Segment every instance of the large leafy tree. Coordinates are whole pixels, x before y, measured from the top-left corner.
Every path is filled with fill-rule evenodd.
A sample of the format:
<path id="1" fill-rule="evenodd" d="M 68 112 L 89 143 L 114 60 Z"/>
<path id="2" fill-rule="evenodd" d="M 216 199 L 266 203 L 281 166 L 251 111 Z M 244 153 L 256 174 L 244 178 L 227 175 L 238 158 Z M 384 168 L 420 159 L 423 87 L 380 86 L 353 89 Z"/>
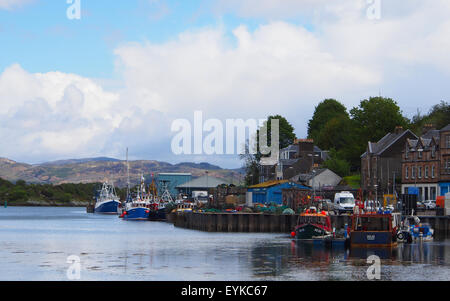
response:
<path id="1" fill-rule="evenodd" d="M 430 124 L 437 129 L 441 129 L 450 123 L 450 103 L 442 101 L 438 104 L 434 105 L 431 109 L 428 114 L 423 115 L 418 111 L 416 115 L 412 118 L 411 123 L 411 128 L 416 135 L 421 135 L 426 133 L 423 133 L 423 129 L 426 124 Z"/>
<path id="2" fill-rule="evenodd" d="M 334 99 L 326 99 L 321 102 L 318 105 L 315 109 L 315 111 L 311 120 L 309 120 L 308 127 L 308 138 L 312 139 L 317 142 L 319 147 L 327 149 L 333 144 L 331 141 L 326 138 L 328 130 L 330 130 L 332 126 L 328 124 L 328 128 L 324 132 L 324 128 L 327 127 L 327 123 L 331 122 L 336 123 L 340 123 L 342 126 L 345 121 L 349 119 L 349 115 L 346 108 L 343 104 L 338 101 Z"/>
<path id="3" fill-rule="evenodd" d="M 372 97 L 367 100 L 367 99 L 361 101 L 359 107 L 353 108 L 350 112 L 353 122 L 354 128 L 355 126 L 361 143 L 362 142 L 367 143 L 367 141 L 371 141 L 375 142 L 379 140 L 388 133 L 393 131 L 397 126 L 401 126 L 404 128 L 408 128 L 408 119 L 404 117 L 397 103 L 392 98 L 376 97 Z"/>
<path id="4" fill-rule="evenodd" d="M 329 159 L 328 159 L 323 163 L 323 167 L 327 168 L 331 170 L 340 176 L 343 177 L 350 175 L 350 163 L 341 157 L 341 156 L 335 149 L 331 149 L 329 153 Z"/>

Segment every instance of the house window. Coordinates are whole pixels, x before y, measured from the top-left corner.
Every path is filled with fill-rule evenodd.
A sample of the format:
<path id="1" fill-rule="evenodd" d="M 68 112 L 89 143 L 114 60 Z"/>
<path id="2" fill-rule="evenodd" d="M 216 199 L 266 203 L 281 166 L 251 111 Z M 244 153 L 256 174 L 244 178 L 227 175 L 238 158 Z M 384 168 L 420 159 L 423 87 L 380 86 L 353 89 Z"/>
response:
<path id="1" fill-rule="evenodd" d="M 406 167 L 405 170 L 405 178 L 408 179 L 409 177 L 409 167 Z"/>
<path id="2" fill-rule="evenodd" d="M 419 150 L 418 153 L 418 158 L 422 158 L 422 151 Z"/>
<path id="3" fill-rule="evenodd" d="M 409 149 L 407 144 L 405 152 L 405 158 L 408 159 L 409 155 Z"/>
<path id="4" fill-rule="evenodd" d="M 418 178 L 421 179 L 422 177 L 422 167 L 418 167 Z"/>
<path id="5" fill-rule="evenodd" d="M 415 179 L 416 175 L 416 167 L 414 167 L 416 166 L 412 167 L 411 178 L 414 179 Z"/>
<path id="6" fill-rule="evenodd" d="M 431 170 L 432 176 L 432 178 L 435 178 L 435 166 L 433 165 Z"/>
<path id="7" fill-rule="evenodd" d="M 430 198 L 433 200 L 437 199 L 436 198 L 436 187 L 431 187 L 430 190 Z"/>
<path id="8" fill-rule="evenodd" d="M 446 138 L 446 147 L 449 148 L 450 148 L 450 135 L 447 135 Z"/>
<path id="9" fill-rule="evenodd" d="M 428 178 L 429 176 L 429 168 L 427 165 L 425 168 L 425 178 Z"/>
<path id="10" fill-rule="evenodd" d="M 433 145 L 432 148 L 432 153 L 431 151 L 432 158 L 435 158 L 436 154 L 436 145 Z"/>

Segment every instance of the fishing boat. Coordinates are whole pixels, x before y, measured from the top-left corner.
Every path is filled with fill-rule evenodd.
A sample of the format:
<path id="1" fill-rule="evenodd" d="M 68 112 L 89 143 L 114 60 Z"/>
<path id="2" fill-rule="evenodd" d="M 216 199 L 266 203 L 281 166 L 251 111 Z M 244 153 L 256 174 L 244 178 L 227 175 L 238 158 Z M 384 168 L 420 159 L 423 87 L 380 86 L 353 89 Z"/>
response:
<path id="1" fill-rule="evenodd" d="M 128 156 L 128 148 L 127 150 L 126 158 L 127 170 L 127 194 L 126 199 L 123 205 L 119 209 L 121 213 L 119 217 L 125 220 L 148 220 L 150 211 L 151 200 L 145 192 L 145 179 L 143 175 L 141 175 L 141 181 L 139 186 L 138 186 L 136 194 L 132 195 L 130 187 L 129 171 Z"/>
<path id="2" fill-rule="evenodd" d="M 173 200 L 167 187 L 167 181 L 161 181 L 164 191 L 161 197 L 158 196 L 157 190 L 154 179 L 152 174 L 152 183 L 149 189 L 152 201 L 150 206 L 149 221 L 166 221 L 166 207 L 169 203 L 173 203 Z"/>
<path id="3" fill-rule="evenodd" d="M 317 209 L 315 207 L 311 207 L 299 215 L 298 219 L 297 224 L 294 230 L 291 234 L 292 237 L 299 240 L 309 240 L 317 238 L 324 239 L 332 236 L 331 220 L 329 215 L 326 211 L 317 212 Z"/>
<path id="4" fill-rule="evenodd" d="M 118 207 L 120 204 L 120 199 L 117 195 L 113 184 L 109 185 L 106 181 L 102 186 L 101 190 L 99 190 L 96 199 L 94 210 L 95 213 L 104 214 L 118 214 Z"/>
<path id="5" fill-rule="evenodd" d="M 389 211 L 381 211 L 377 212 L 367 212 L 361 213 L 357 212 L 352 215 L 352 225 L 350 229 L 350 246 L 358 248 L 375 247 L 375 248 L 382 247 L 395 247 L 397 244 L 397 233 L 400 228 L 401 217 L 400 213 L 392 213 Z"/>
<path id="6" fill-rule="evenodd" d="M 120 216 L 125 220 L 148 220 L 149 218 L 151 203 L 151 199 L 146 195 L 145 188 L 145 180 L 142 174 L 141 178 L 141 182 L 134 197 L 130 195 L 128 196 L 126 201 L 124 205 L 124 210 Z"/>
<path id="7" fill-rule="evenodd" d="M 399 231 L 397 235 L 398 242 L 404 242 L 411 243 L 417 241 L 433 241 L 434 229 L 427 223 L 421 223 L 420 218 L 412 214 L 411 216 L 407 216 L 402 223 L 401 229 Z"/>

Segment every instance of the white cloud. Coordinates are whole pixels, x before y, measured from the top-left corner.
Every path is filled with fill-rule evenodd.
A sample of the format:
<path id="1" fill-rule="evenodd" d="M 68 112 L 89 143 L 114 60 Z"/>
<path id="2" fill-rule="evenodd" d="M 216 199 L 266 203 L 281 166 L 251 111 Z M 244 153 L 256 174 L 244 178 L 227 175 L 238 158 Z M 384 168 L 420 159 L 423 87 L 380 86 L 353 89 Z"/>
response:
<path id="1" fill-rule="evenodd" d="M 15 8 L 23 6 L 23 5 L 31 3 L 35 1 L 36 0 L 0 0 L 0 9 L 4 9 L 8 10 L 15 9 Z"/>
<path id="2" fill-rule="evenodd" d="M 450 23 L 447 17 L 450 13 L 449 1 L 435 0 L 433 7 L 414 0 L 407 5 L 403 2 L 382 1 L 381 20 L 369 20 L 366 15 L 367 1 L 286 0 L 281 6 L 279 1 L 266 0 L 230 1 L 218 3 L 217 10 L 233 10 L 242 16 L 267 18 L 267 22 L 250 31 L 244 24 L 234 28 L 231 34 L 222 28 L 208 27 L 182 33 L 171 40 L 161 43 L 129 43 L 115 49 L 117 70 L 123 79 L 119 89 L 113 91 L 96 81 L 73 74 L 55 72 L 31 74 L 17 65 L 10 66 L 0 74 L 0 139 L 11 142 L 1 146 L 0 155 L 28 161 L 99 155 L 122 156 L 127 145 L 135 156 L 148 159 L 181 160 L 170 155 L 171 121 L 176 118 L 192 119 L 194 110 L 204 110 L 204 118 L 263 118 L 270 114 L 281 114 L 294 124 L 300 137 L 306 135 L 306 125 L 317 103 L 329 96 L 342 101 L 350 108 L 358 104 L 361 99 L 381 93 L 397 100 L 402 108 L 415 112 L 416 108 L 427 108 L 450 93 L 450 88 L 442 84 L 449 81 L 450 73 Z M 275 20 L 304 16 L 308 26 Z"/>
<path id="3" fill-rule="evenodd" d="M 337 60 L 329 50 L 322 47 L 319 39 L 303 28 L 283 22 L 272 22 L 251 32 L 243 25 L 232 31 L 238 46 L 232 46 L 232 42 L 221 29 L 206 29 L 194 32 L 185 32 L 175 40 L 162 44 L 131 44 L 117 48 L 118 64 L 123 72 L 129 98 L 141 99 L 144 106 L 167 112 L 185 112 L 190 116 L 195 109 L 203 109 L 215 118 L 234 117 L 265 117 L 270 112 L 278 110 L 285 105 L 297 109 L 311 101 L 318 91 L 341 94 L 357 86 L 364 87 L 380 80 L 380 75 L 376 72 L 362 68 L 348 60 Z"/>

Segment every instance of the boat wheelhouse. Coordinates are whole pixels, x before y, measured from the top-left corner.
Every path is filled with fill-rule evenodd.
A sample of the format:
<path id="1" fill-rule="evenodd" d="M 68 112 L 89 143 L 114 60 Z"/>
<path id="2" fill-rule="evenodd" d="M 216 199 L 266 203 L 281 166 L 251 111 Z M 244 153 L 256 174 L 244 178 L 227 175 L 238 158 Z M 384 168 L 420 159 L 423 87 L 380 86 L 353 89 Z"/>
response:
<path id="1" fill-rule="evenodd" d="M 319 237 L 324 237 L 332 235 L 331 221 L 330 217 L 327 212 L 323 211 L 321 212 L 317 212 L 316 208 L 312 207 L 299 215 L 297 223 L 295 230 L 291 233 L 292 237 L 301 240 L 313 239 Z"/>
<path id="2" fill-rule="evenodd" d="M 384 213 L 374 213 L 352 214 L 352 224 L 350 232 L 350 247 L 393 247 L 397 245 L 397 233 L 399 229 L 401 221 L 401 215 L 398 213 L 382 212 Z"/>

